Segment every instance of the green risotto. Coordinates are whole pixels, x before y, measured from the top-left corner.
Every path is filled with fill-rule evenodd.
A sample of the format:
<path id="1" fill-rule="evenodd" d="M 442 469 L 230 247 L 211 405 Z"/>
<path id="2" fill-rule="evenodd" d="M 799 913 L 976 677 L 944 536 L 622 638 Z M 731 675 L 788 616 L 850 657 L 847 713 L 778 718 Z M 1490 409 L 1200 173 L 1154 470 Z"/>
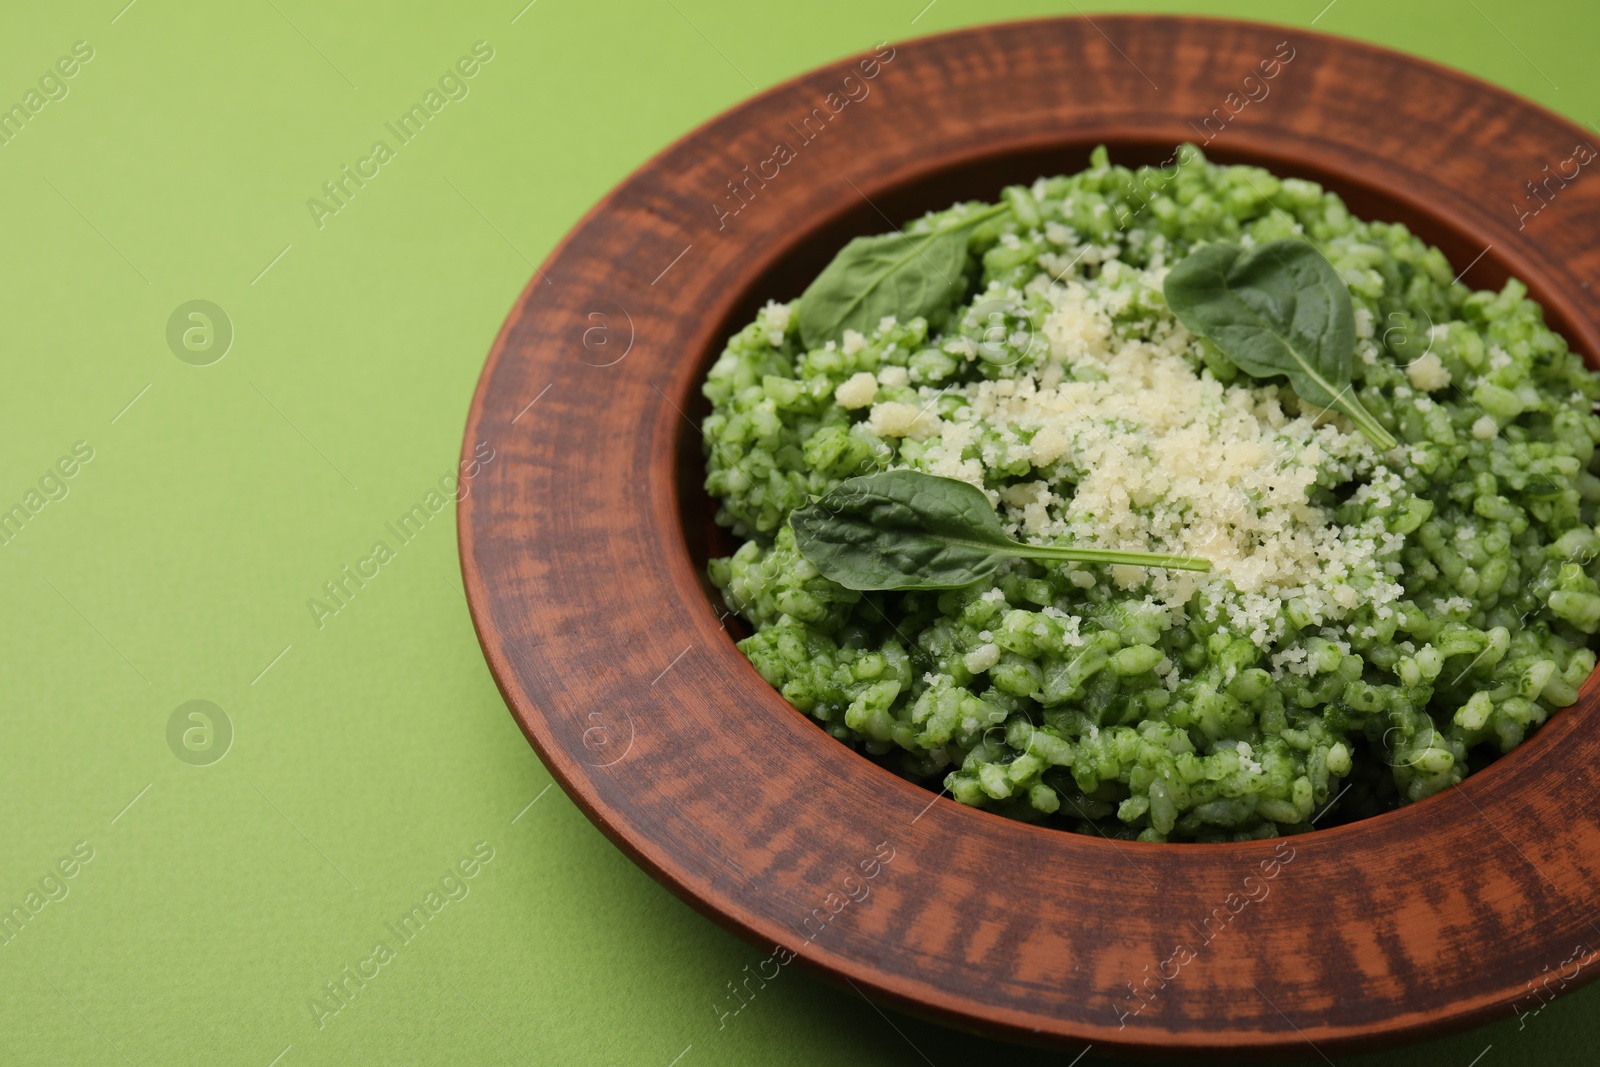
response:
<path id="1" fill-rule="evenodd" d="M 794 304 L 770 304 L 730 341 L 706 379 L 707 488 L 741 547 L 709 565 L 712 580 L 753 632 L 738 645 L 771 686 L 840 741 L 958 802 L 1066 829 L 1137 840 L 1240 840 L 1292 833 L 1375 814 L 1443 790 L 1518 744 L 1554 710 L 1571 704 L 1596 661 L 1591 638 L 1600 627 L 1596 398 L 1600 385 L 1513 278 L 1499 293 L 1467 289 L 1442 254 L 1399 225 L 1359 220 L 1321 186 L 1252 167 L 1214 165 L 1189 145 L 1165 168 L 1116 168 L 1099 149 L 1085 172 L 1006 189 L 997 205 L 961 204 L 908 225 L 872 268 L 896 272 L 863 302 L 839 262 Z M 1211 571 L 1012 557 L 963 588 L 857 590 L 830 579 L 800 549 L 790 517 L 852 478 L 905 469 L 980 489 L 1015 542 L 1201 558 Z M 1162 284 L 1191 252 L 1224 243 L 1249 251 L 1289 239 L 1312 245 L 1346 287 L 1346 389 L 1325 409 L 1251 363 L 1224 333 L 1191 333 L 1169 306 Z M 886 290 L 921 313 L 875 314 Z"/>

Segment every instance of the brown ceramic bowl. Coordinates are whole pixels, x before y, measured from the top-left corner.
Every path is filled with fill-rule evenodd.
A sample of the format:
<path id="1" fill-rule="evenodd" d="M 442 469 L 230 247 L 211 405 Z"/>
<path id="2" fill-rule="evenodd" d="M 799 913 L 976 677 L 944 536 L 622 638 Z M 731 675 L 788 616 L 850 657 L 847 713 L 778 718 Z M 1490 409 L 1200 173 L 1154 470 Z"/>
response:
<path id="1" fill-rule="evenodd" d="M 682 139 L 640 169 L 581 220 L 532 281 L 496 341 L 470 411 L 464 456 L 485 440 L 499 451 L 458 511 L 463 572 L 480 641 L 508 706 L 562 787 L 616 845 L 690 904 L 749 941 L 907 1011 L 1014 1040 L 1142 1055 L 1329 1055 L 1433 1035 L 1530 1010 L 1550 991 L 1600 974 L 1574 947 L 1600 943 L 1588 918 L 1600 869 L 1600 736 L 1591 729 L 1596 681 L 1513 753 L 1445 793 L 1389 814 L 1279 842 L 1219 845 L 1123 843 L 1028 825 L 964 807 L 895 777 L 834 740 L 770 689 L 736 649 L 702 573 L 708 555 L 728 551 L 702 489 L 699 383 L 725 339 L 768 298 L 792 298 L 851 235 L 879 232 L 963 197 L 993 198 L 1005 184 L 1081 169 L 1100 142 L 1124 165 L 1161 161 L 1179 141 L 1215 134 L 1206 153 L 1324 182 L 1364 218 L 1400 221 L 1442 248 L 1477 288 L 1521 277 L 1577 351 L 1600 353 L 1590 282 L 1600 277 L 1600 181 L 1579 181 L 1527 199 L 1523 181 L 1559 171 L 1588 133 L 1480 81 L 1399 54 L 1293 29 L 1197 19 L 1108 17 L 1027 22 L 970 30 L 899 45 L 866 77 L 857 60 L 843 60 L 759 95 Z M 1261 62 L 1293 54 L 1268 82 Z"/>

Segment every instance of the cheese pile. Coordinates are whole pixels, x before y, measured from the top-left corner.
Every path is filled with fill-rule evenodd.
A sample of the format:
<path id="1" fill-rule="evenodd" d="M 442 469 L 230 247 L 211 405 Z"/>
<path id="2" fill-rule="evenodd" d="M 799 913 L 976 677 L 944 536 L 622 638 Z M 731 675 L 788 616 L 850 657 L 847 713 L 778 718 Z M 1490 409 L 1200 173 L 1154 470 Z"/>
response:
<path id="1" fill-rule="evenodd" d="M 1112 579 L 1123 591 L 1140 590 L 1178 615 L 1201 587 L 1234 630 L 1264 648 L 1284 634 L 1283 604 L 1298 596 L 1321 623 L 1342 620 L 1363 600 L 1381 606 L 1400 598 L 1398 553 L 1402 540 L 1374 519 L 1358 527 L 1337 525 L 1330 508 L 1312 503 L 1312 488 L 1360 482 L 1355 495 L 1397 493 L 1402 481 L 1381 464 L 1373 447 L 1338 416 L 1317 409 L 1286 413 L 1277 388 L 1244 375 L 1225 386 L 1200 369 L 1199 344 L 1143 287 L 1160 294 L 1165 269 L 1141 271 L 1111 262 L 1098 280 L 1060 284 L 1041 274 L 1028 288 L 1046 293 L 1052 308 L 1041 329 L 1049 353 L 1011 376 L 922 392 L 924 407 L 889 400 L 872 406 L 868 422 L 875 433 L 921 441 L 914 467 L 979 486 L 1005 482 L 995 472 L 1026 460 L 1033 473 L 987 493 L 1020 540 L 1201 556 L 1214 564 L 1210 574 L 1122 566 L 1112 568 Z M 1161 313 L 1116 321 L 1136 295 Z M 942 418 L 931 401 L 953 393 L 966 403 Z M 1090 568 L 1075 577 L 1085 588 L 1095 580 Z M 954 352 L 972 342 L 956 340 L 945 349 Z"/>

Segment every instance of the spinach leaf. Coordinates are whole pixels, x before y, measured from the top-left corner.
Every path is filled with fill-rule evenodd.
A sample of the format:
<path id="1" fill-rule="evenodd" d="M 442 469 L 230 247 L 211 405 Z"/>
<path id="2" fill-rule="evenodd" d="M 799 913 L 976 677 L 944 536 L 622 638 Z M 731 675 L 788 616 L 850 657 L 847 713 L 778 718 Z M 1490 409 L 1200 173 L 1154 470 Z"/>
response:
<path id="1" fill-rule="evenodd" d="M 965 482 L 907 470 L 896 470 L 848 479 L 820 499 L 790 514 L 799 552 L 826 577 L 852 590 L 957 589 L 990 575 L 1005 558 L 1137 565 L 1204 571 L 1211 569 L 1207 560 L 1171 555 L 1024 544 L 1005 535 L 993 506 L 979 489 Z"/>
<path id="2" fill-rule="evenodd" d="M 936 230 L 908 235 L 902 232 L 852 239 L 799 297 L 796 307 L 802 341 L 810 349 L 839 338 L 847 327 L 869 335 L 884 316 L 893 315 L 902 322 L 948 308 L 965 291 L 968 229 L 1008 209 L 1002 204 L 969 214 Z"/>
<path id="3" fill-rule="evenodd" d="M 1342 410 L 1381 451 L 1393 448 L 1397 441 L 1354 397 L 1351 379 L 1355 342 L 1353 303 L 1342 277 L 1314 246 L 1302 240 L 1286 239 L 1267 243 L 1247 252 L 1235 244 L 1217 243 L 1197 249 L 1174 266 L 1163 282 L 1168 305 L 1185 328 L 1217 345 L 1240 369 L 1257 378 L 1285 375 L 1297 394 L 1309 404 Z"/>

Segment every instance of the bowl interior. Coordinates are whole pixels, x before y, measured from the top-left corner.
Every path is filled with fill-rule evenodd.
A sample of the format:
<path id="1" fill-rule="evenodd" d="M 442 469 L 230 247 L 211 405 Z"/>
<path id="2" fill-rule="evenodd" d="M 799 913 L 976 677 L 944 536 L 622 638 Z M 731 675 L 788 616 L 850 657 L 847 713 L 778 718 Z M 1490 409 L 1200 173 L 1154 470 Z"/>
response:
<path id="1" fill-rule="evenodd" d="M 727 609 L 706 576 L 707 560 L 732 553 L 741 542 L 715 520 L 716 504 L 704 490 L 704 444 L 697 428 L 711 408 L 697 387 L 729 336 L 747 324 L 767 301 L 795 299 L 850 238 L 888 231 L 885 215 L 901 224 L 961 200 L 995 200 L 1006 185 L 1031 184 L 1036 178 L 1083 171 L 1095 146 L 1106 143 L 1113 163 L 1133 168 L 1169 161 L 1175 145 L 1167 141 L 1096 138 L 999 151 L 916 173 L 830 217 L 802 221 L 788 248 L 749 278 L 704 350 L 687 354 L 696 362 L 695 389 L 679 402 L 694 426 L 680 419 L 675 458 L 680 527 L 700 583 L 734 641 L 748 635 L 749 627 Z M 1399 223 L 1444 253 L 1453 266 L 1464 269 L 1460 279 L 1475 289 L 1498 289 L 1514 273 L 1529 285 L 1530 295 L 1544 306 L 1547 323 L 1571 343 L 1580 335 L 1563 310 L 1564 305 L 1535 274 L 1514 269 L 1484 237 L 1428 209 L 1425 204 L 1341 174 L 1259 151 L 1206 148 L 1207 159 L 1220 163 L 1246 163 L 1264 167 L 1281 178 L 1311 179 L 1339 195 L 1353 214 L 1363 220 Z"/>

